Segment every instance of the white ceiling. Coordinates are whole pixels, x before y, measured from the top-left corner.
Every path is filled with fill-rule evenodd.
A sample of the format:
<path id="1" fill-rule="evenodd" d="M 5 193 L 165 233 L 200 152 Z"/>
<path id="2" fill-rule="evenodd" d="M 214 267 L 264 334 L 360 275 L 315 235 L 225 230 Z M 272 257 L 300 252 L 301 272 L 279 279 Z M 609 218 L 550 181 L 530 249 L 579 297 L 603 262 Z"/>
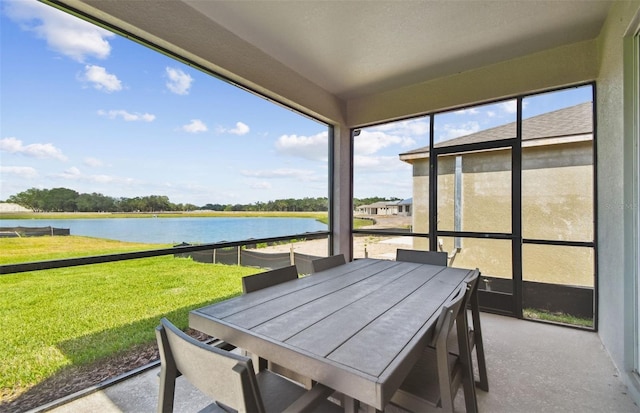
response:
<path id="1" fill-rule="evenodd" d="M 608 12 L 611 1 L 582 0 L 450 1 L 333 1 L 327 0 L 269 1 L 181 0 L 186 4 L 334 95 L 346 99 L 378 92 L 460 72 L 548 49 L 597 37 Z"/>

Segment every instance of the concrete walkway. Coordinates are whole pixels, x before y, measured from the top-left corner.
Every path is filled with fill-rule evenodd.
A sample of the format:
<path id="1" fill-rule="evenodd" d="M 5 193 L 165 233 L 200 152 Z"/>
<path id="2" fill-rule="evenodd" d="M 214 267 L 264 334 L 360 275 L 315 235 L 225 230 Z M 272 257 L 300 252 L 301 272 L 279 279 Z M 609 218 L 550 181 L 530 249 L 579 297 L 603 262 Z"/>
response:
<path id="1" fill-rule="evenodd" d="M 640 413 L 640 409 L 626 393 L 626 388 L 618 378 L 618 374 L 596 333 L 482 313 L 481 317 L 489 375 L 490 393 L 478 391 L 479 411 L 485 413 L 587 412 L 600 413 Z M 99 412 L 104 413 L 129 412 L 143 413 L 156 411 L 158 388 L 158 369 L 156 368 L 118 384 L 53 409 L 55 413 Z M 185 413 L 196 412 L 211 402 L 183 380 L 178 379 L 175 411 Z M 464 411 L 464 401 L 460 390 L 456 403 L 456 411 Z M 386 412 L 400 412 L 391 406 Z"/>

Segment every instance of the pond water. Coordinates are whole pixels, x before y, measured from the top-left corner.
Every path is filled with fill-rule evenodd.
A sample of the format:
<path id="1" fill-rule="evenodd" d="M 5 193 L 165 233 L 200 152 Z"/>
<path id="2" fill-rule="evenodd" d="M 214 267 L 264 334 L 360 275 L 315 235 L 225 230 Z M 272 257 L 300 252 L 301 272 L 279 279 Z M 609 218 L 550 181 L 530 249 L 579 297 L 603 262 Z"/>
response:
<path id="1" fill-rule="evenodd" d="M 253 238 L 264 238 L 298 234 L 308 232 L 327 231 L 327 225 L 311 218 L 264 218 L 242 217 L 182 217 L 178 218 L 119 218 L 97 219 L 12 219 L 0 220 L 0 227 L 42 227 L 51 226 L 57 228 L 70 228 L 70 235 L 78 235 L 132 242 L 178 244 L 182 242 L 193 243 L 210 243 L 226 241 L 238 241 Z"/>

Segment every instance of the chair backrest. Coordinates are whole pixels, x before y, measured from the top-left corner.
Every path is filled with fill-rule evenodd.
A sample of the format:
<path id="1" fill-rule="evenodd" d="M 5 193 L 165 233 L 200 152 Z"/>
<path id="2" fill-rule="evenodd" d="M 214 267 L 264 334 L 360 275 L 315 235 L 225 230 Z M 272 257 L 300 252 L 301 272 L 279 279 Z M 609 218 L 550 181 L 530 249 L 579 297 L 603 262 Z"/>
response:
<path id="1" fill-rule="evenodd" d="M 346 264 L 345 258 L 343 254 L 339 254 L 331 256 L 323 258 L 316 259 L 311 262 L 313 273 L 319 272 L 327 269 Z"/>
<path id="2" fill-rule="evenodd" d="M 465 297 L 465 307 L 469 305 L 471 299 L 476 293 L 478 288 L 478 284 L 480 273 L 479 269 L 474 269 L 464 280 L 468 287 L 469 287 L 467 291 L 467 297 Z"/>
<path id="3" fill-rule="evenodd" d="M 464 310 L 463 304 L 465 303 L 469 287 L 467 283 L 462 283 L 455 293 L 443 306 L 435 327 L 430 346 L 437 349 L 443 345 L 446 350 L 447 340 L 449 334 L 453 327 L 454 323 L 460 312 Z"/>
<path id="4" fill-rule="evenodd" d="M 296 266 L 293 265 L 243 277 L 242 280 L 243 293 L 248 293 L 298 278 L 298 272 Z"/>
<path id="5" fill-rule="evenodd" d="M 164 317 L 156 330 L 156 335 L 160 352 L 161 362 L 161 411 L 173 411 L 173 395 L 175 379 L 181 373 L 192 384 L 215 401 L 239 411 L 249 411 L 264 412 L 264 407 L 253 368 L 251 359 L 200 342 L 181 331 Z M 172 392 L 169 399 L 171 403 L 165 403 L 166 399 L 162 393 L 167 390 Z"/>
<path id="6" fill-rule="evenodd" d="M 437 265 L 442 266 L 447 266 L 447 261 L 448 257 L 446 252 L 431 251 L 413 250 L 401 249 L 397 249 L 396 256 L 396 261 L 412 262 L 416 263 L 425 264 Z"/>

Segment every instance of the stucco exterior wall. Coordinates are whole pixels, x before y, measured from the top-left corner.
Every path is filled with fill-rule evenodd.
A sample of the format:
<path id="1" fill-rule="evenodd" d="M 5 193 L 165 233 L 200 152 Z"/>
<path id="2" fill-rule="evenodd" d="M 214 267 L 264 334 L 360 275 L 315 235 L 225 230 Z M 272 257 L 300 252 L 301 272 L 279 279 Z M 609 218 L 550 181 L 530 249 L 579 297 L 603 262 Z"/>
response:
<path id="1" fill-rule="evenodd" d="M 592 141 L 586 141 L 559 145 L 523 148 L 522 197 L 523 229 L 525 238 L 551 240 L 578 241 L 594 241 L 593 168 Z M 511 152 L 507 149 L 466 154 L 462 156 L 461 226 L 459 231 L 511 233 L 511 199 L 512 193 Z M 594 287 L 594 258 L 592 249 L 551 246 L 528 246 L 523 249 L 523 280 Z M 480 267 L 484 275 L 505 278 L 512 278 L 511 243 L 505 240 L 461 239 L 461 248 L 455 256 L 455 266 Z M 454 207 L 455 156 L 441 156 L 438 161 L 438 230 L 456 231 Z M 414 161 L 414 211 L 413 226 L 415 232 L 428 232 L 429 213 L 428 202 L 428 158 Z M 453 238 L 442 238 L 443 248 L 451 256 L 455 249 Z M 428 241 L 415 238 L 414 249 L 428 249 Z"/>
<path id="2" fill-rule="evenodd" d="M 624 60 L 623 45 L 625 36 L 633 36 L 631 24 L 640 12 L 640 1 L 614 2 L 598 40 L 599 64 L 597 104 L 598 162 L 598 203 L 599 207 L 598 228 L 599 304 L 599 332 L 602 340 L 617 367 L 622 371 L 621 377 L 627 382 L 635 400 L 640 401 L 640 392 L 631 372 L 630 361 L 625 356 L 625 348 L 632 346 L 630 338 L 625 336 L 625 331 L 632 329 L 631 314 L 625 314 L 625 288 L 633 288 L 625 278 L 625 262 L 633 258 L 625 254 L 624 236 L 625 226 L 631 224 L 625 221 L 624 200 L 624 153 L 625 141 L 634 137 L 624 135 Z"/>

